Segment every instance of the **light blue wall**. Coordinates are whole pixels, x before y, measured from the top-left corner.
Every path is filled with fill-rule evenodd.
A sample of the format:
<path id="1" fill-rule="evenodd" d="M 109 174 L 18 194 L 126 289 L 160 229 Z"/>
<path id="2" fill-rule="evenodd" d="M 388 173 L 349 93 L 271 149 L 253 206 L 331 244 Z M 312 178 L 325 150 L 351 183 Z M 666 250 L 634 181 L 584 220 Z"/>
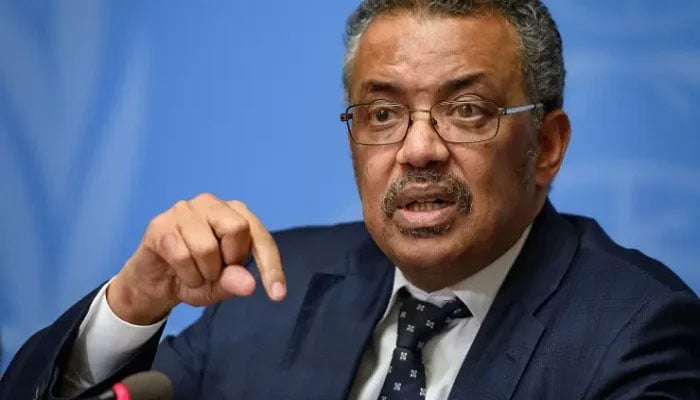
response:
<path id="1" fill-rule="evenodd" d="M 96 285 L 113 275 L 135 247 L 149 219 L 178 200 L 206 191 L 246 201 L 271 229 L 360 218 L 344 128 L 337 120 L 342 107 L 340 78 L 343 25 L 356 0 L 253 1 L 165 2 L 73 0 L 69 1 L 0 1 L 0 301 L 0 330 L 4 365 L 25 339 Z M 626 246 L 637 247 L 671 265 L 697 292 L 700 288 L 700 227 L 700 160 L 698 156 L 700 116 L 700 1 L 679 0 L 663 7 L 651 0 L 586 1 L 550 0 L 564 37 L 569 74 L 566 107 L 573 119 L 574 139 L 564 168 L 551 195 L 559 209 L 596 216 L 612 236 Z M 175 313 L 167 329 L 177 332 L 199 313 L 185 307 Z"/>

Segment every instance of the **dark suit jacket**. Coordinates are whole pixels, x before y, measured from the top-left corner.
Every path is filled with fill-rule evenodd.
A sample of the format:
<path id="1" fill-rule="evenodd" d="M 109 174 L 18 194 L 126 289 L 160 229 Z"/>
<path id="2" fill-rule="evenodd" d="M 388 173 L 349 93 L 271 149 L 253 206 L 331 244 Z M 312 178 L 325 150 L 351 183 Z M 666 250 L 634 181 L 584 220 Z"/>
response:
<path id="1" fill-rule="evenodd" d="M 700 303 L 697 296 L 662 264 L 635 251 L 616 246 L 592 219 L 558 214 L 548 203 L 537 219 L 523 249 L 496 298 L 455 381 L 450 399 L 618 399 L 647 398 L 700 399 Z M 288 298 L 280 303 L 269 302 L 260 290 L 250 298 L 234 299 L 207 308 L 199 320 L 176 337 L 168 337 L 158 346 L 159 337 L 154 337 L 128 365 L 90 393 L 102 392 L 107 384 L 136 371 L 155 368 L 172 377 L 177 399 L 341 399 L 347 396 L 364 349 L 370 344 L 371 332 L 386 308 L 392 286 L 394 267 L 374 244 L 361 222 L 331 227 L 294 229 L 276 234 L 288 278 Z M 50 399 L 78 327 L 92 299 L 94 292 L 70 309 L 52 325 L 33 336 L 17 354 L 0 385 L 1 399 L 24 399 L 43 393 Z"/>

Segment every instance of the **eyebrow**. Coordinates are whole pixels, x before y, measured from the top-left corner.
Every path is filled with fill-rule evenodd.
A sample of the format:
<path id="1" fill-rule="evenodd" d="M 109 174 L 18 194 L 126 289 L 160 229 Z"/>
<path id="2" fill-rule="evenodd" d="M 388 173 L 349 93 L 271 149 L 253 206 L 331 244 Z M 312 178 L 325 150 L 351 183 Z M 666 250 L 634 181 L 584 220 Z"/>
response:
<path id="1" fill-rule="evenodd" d="M 399 85 L 391 82 L 385 81 L 374 80 L 370 80 L 362 84 L 363 88 L 362 92 L 367 93 L 385 93 L 393 95 L 397 95 L 403 92 L 403 91 Z"/>
<path id="2" fill-rule="evenodd" d="M 457 78 L 446 81 L 438 87 L 438 92 L 447 95 L 475 86 L 490 87 L 488 76 L 484 73 L 479 72 L 466 74 Z M 393 96 L 402 95 L 405 91 L 399 84 L 388 81 L 376 80 L 368 80 L 362 84 L 361 93 L 368 94 L 385 94 Z"/>
<path id="3" fill-rule="evenodd" d="M 483 73 L 472 73 L 461 76 L 455 79 L 449 80 L 441 85 L 439 89 L 439 93 L 449 94 L 476 86 L 489 87 L 491 86 L 487 75 Z"/>

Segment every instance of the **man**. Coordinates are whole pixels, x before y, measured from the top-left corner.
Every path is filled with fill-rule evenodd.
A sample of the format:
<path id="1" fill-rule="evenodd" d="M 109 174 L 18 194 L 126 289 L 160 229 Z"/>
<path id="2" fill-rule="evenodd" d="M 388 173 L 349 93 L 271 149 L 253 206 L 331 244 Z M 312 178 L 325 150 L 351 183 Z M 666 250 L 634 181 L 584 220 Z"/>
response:
<path id="1" fill-rule="evenodd" d="M 547 199 L 548 190 L 562 163 L 570 137 L 569 119 L 562 109 L 564 77 L 559 31 L 540 1 L 437 1 L 365 0 L 348 21 L 344 80 L 349 108 L 340 116 L 347 124 L 357 183 L 363 207 L 364 224 L 298 229 L 270 235 L 243 203 L 223 201 L 208 193 L 177 204 L 152 220 L 137 250 L 114 279 L 79 302 L 52 325 L 30 339 L 9 367 L 0 389 L 1 398 L 72 396 L 95 384 L 87 393 L 96 394 L 133 372 L 154 368 L 171 377 L 177 399 L 367 399 L 700 398 L 700 301 L 668 268 L 640 253 L 616 246 L 591 219 L 558 214 Z M 202 317 L 178 336 L 158 344 L 162 322 L 176 304 L 208 305 Z"/>

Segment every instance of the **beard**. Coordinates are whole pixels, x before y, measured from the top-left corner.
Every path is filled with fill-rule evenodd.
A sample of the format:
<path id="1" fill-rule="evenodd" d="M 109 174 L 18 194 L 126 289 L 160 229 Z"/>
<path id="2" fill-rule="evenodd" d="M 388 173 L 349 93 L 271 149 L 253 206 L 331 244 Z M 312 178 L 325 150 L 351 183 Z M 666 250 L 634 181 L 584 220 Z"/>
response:
<path id="1" fill-rule="evenodd" d="M 472 204 L 472 194 L 471 190 L 467 184 L 459 179 L 452 172 L 441 172 L 433 168 L 414 168 L 409 170 L 402 176 L 392 182 L 382 198 L 382 210 L 386 221 L 390 221 L 399 207 L 398 200 L 406 186 L 413 183 L 430 184 L 441 187 L 448 198 L 454 200 L 460 213 L 467 214 L 470 212 Z M 439 236 L 447 232 L 452 228 L 452 223 L 429 227 L 409 228 L 399 228 L 399 232 L 406 236 L 414 238 L 429 238 Z"/>

